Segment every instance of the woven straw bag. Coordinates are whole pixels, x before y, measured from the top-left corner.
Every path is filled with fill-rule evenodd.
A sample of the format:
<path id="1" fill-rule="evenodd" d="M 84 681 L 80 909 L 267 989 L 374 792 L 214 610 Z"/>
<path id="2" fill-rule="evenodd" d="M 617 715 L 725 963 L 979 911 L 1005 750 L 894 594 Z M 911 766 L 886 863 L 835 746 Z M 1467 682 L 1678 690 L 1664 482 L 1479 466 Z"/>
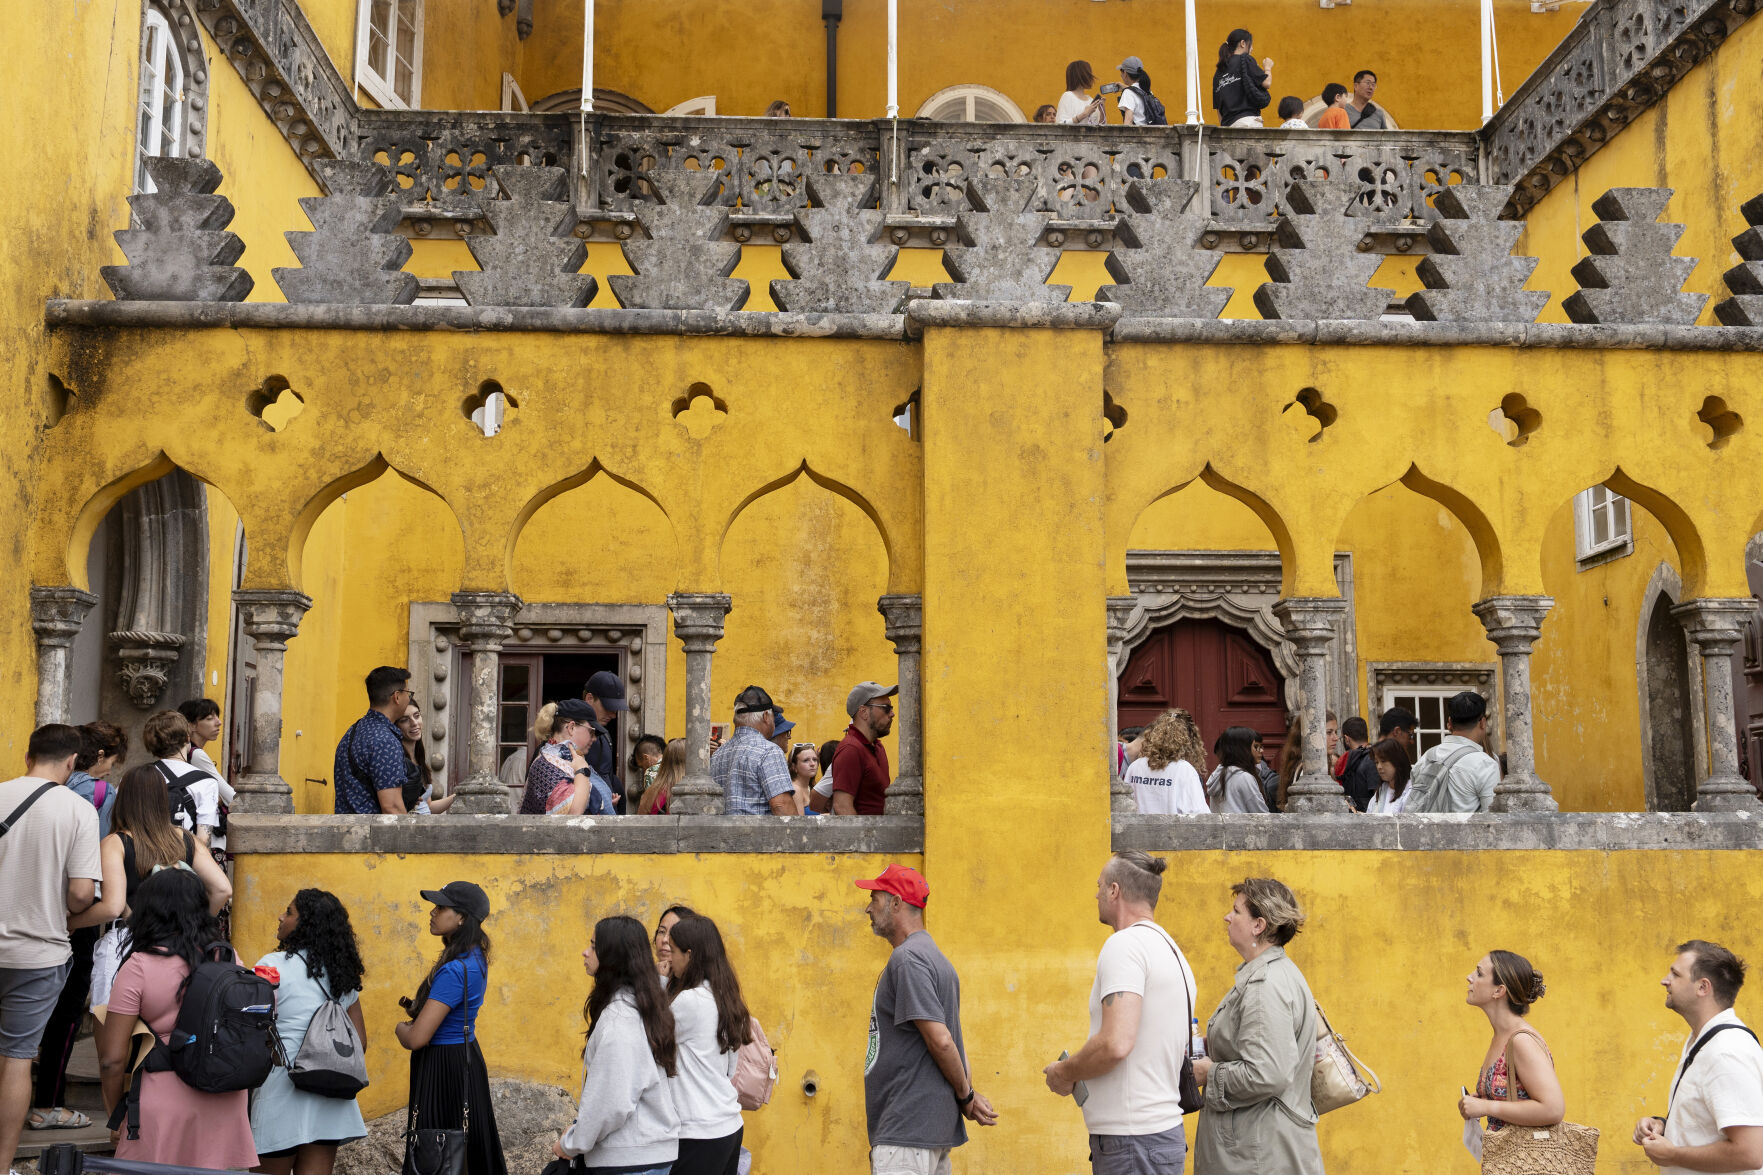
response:
<path id="1" fill-rule="evenodd" d="M 1598 1129 L 1569 1122 L 1562 1122 L 1548 1127 L 1530 1127 L 1508 1123 L 1500 1130 L 1488 1132 L 1483 1138 L 1482 1175 L 1593 1175 L 1599 1137 Z M 1506 1100 L 1510 1101 L 1516 1081 L 1510 1061 L 1509 1044 L 1505 1054 L 1507 1078 Z"/>
<path id="2" fill-rule="evenodd" d="M 1381 1085 L 1376 1075 L 1346 1047 L 1345 1038 L 1334 1031 L 1320 1005 L 1315 1004 L 1319 1022 L 1311 1087 L 1312 1101 L 1318 1115 L 1352 1104 L 1375 1092 L 1381 1092 Z M 1363 1069 L 1368 1081 L 1359 1075 L 1359 1069 Z"/>

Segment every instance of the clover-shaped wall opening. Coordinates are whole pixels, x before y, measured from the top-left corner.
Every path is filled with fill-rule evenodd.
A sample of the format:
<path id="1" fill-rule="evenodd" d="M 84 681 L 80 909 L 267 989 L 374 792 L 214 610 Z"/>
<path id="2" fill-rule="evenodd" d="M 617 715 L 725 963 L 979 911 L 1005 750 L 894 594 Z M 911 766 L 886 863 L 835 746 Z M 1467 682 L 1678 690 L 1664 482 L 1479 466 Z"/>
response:
<path id="1" fill-rule="evenodd" d="M 247 410 L 272 432 L 281 433 L 303 412 L 305 405 L 303 398 L 292 389 L 287 379 L 279 375 L 268 376 L 262 385 L 247 395 L 246 404 Z"/>

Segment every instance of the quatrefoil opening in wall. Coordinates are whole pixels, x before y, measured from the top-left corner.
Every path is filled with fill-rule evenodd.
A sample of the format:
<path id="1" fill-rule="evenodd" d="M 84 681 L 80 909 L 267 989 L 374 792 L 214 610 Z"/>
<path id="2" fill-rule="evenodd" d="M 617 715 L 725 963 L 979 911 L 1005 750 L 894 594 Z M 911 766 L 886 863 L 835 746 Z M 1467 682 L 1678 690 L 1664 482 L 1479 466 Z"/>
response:
<path id="1" fill-rule="evenodd" d="M 1705 442 L 1710 449 L 1717 450 L 1724 448 L 1732 436 L 1741 431 L 1744 423 L 1741 415 L 1729 409 L 1723 398 L 1718 396 L 1707 396 L 1697 415 L 1698 420 L 1710 430 L 1710 435 Z"/>
<path id="2" fill-rule="evenodd" d="M 1104 434 L 1102 443 L 1106 443 L 1127 423 L 1128 415 L 1126 409 L 1113 401 L 1111 394 L 1105 388 L 1102 412 Z"/>
<path id="3" fill-rule="evenodd" d="M 1542 424 L 1542 414 L 1528 404 L 1525 396 L 1520 393 L 1512 393 L 1503 397 L 1500 405 L 1490 412 L 1488 419 L 1489 427 L 1511 447 L 1521 447 Z"/>
<path id="4" fill-rule="evenodd" d="M 512 421 L 519 406 L 517 400 L 505 391 L 496 380 L 487 380 L 482 382 L 476 392 L 464 398 L 461 404 L 462 413 L 486 437 L 494 437 Z"/>
<path id="5" fill-rule="evenodd" d="M 1316 443 L 1322 440 L 1328 428 L 1334 424 L 1338 417 L 1338 409 L 1315 387 L 1307 387 L 1300 390 L 1294 399 L 1281 411 L 1288 421 L 1308 432 L 1308 443 Z"/>
<path id="6" fill-rule="evenodd" d="M 728 412 L 727 404 L 704 382 L 691 384 L 684 393 L 672 401 L 670 408 L 673 419 L 680 424 L 694 441 L 703 441 L 723 422 Z"/>
<path id="7" fill-rule="evenodd" d="M 297 392 L 293 391 L 288 381 L 279 375 L 270 375 L 258 389 L 247 394 L 246 403 L 247 410 L 272 432 L 283 432 L 304 409 L 304 400 Z"/>

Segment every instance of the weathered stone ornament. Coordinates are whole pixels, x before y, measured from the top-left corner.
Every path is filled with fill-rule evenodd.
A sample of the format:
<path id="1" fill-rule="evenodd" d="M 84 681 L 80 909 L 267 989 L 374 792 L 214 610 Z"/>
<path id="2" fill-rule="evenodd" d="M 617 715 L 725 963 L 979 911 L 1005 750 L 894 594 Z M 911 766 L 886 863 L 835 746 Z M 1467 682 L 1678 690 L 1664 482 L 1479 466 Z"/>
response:
<path id="1" fill-rule="evenodd" d="M 241 238 L 225 229 L 235 214 L 229 199 L 215 194 L 223 175 L 211 160 L 153 156 L 143 161 L 157 191 L 135 193 L 127 198 L 138 225 L 112 234 L 130 262 L 125 266 L 104 266 L 100 271 L 117 301 L 152 301 L 242 302 L 255 284 L 247 271 L 233 265 L 245 251 Z"/>
<path id="2" fill-rule="evenodd" d="M 301 268 L 277 268 L 271 272 L 290 303 L 360 305 L 407 305 L 415 301 L 419 288 L 417 278 L 401 269 L 412 253 L 409 241 L 395 231 L 402 216 L 402 202 L 389 169 L 379 163 L 330 159 L 313 162 L 327 195 L 299 199 L 315 231 L 288 231 L 283 234 L 301 263 Z"/>
<path id="3" fill-rule="evenodd" d="M 1498 216 L 1511 196 L 1506 186 L 1465 184 L 1446 187 L 1436 195 L 1433 206 L 1441 218 L 1432 222 L 1426 233 L 1433 253 L 1420 261 L 1416 271 L 1427 289 L 1410 295 L 1405 304 L 1414 318 L 1421 321 L 1533 323 L 1548 300 L 1548 293 L 1523 289 L 1538 263 L 1538 258 L 1512 255 L 1512 250 L 1525 227 L 1522 221 L 1501 221 Z"/>
<path id="4" fill-rule="evenodd" d="M 1365 224 L 1347 215 L 1361 188 L 1355 181 L 1303 179 L 1292 184 L 1286 198 L 1293 215 L 1278 219 L 1274 245 L 1265 262 L 1271 281 L 1256 288 L 1254 302 L 1265 319 L 1376 320 L 1381 317 L 1395 291 L 1367 286 L 1383 258 L 1379 254 L 1361 250 Z"/>
<path id="5" fill-rule="evenodd" d="M 504 198 L 484 201 L 484 214 L 494 233 L 469 235 L 465 240 L 479 271 L 453 271 L 454 280 L 471 306 L 585 307 L 597 290 L 596 278 L 579 272 L 587 254 L 586 243 L 573 236 L 577 218 L 574 204 L 568 197 L 567 173 L 559 167 L 499 166 L 491 172 Z"/>
<path id="6" fill-rule="evenodd" d="M 1740 211 L 1750 227 L 1732 239 L 1733 247 L 1745 261 L 1727 270 L 1722 279 L 1733 296 L 1718 302 L 1713 310 L 1720 323 L 1730 326 L 1763 326 L 1763 195 L 1759 195 L 1741 205 Z"/>
<path id="7" fill-rule="evenodd" d="M 877 181 L 873 174 L 810 174 L 806 182 L 813 206 L 796 209 L 795 217 L 805 243 L 785 244 L 781 250 L 783 263 L 792 279 L 773 279 L 770 288 L 774 302 L 783 310 L 795 312 L 899 314 L 911 283 L 882 280 L 896 262 L 898 248 L 883 238 L 885 213 L 874 206 Z"/>
<path id="8" fill-rule="evenodd" d="M 944 264 L 957 281 L 934 285 L 935 298 L 1023 303 L 1062 303 L 1068 301 L 1071 286 L 1045 284 L 1061 256 L 1059 249 L 1039 244 L 1047 218 L 1027 210 L 1037 197 L 1039 182 L 1033 175 L 1021 176 L 980 176 L 967 180 L 967 196 L 972 209 L 957 213 L 957 243 L 951 243 L 944 252 Z"/>
<path id="9" fill-rule="evenodd" d="M 719 240 L 728 217 L 728 209 L 715 203 L 725 179 L 720 171 L 680 169 L 645 172 L 645 179 L 663 199 L 661 205 L 644 205 L 640 216 L 649 238 L 625 240 L 621 249 L 635 273 L 607 277 L 614 294 L 624 308 L 731 311 L 741 309 L 750 294 L 748 282 L 728 277 L 740 262 L 741 245 Z"/>
<path id="10" fill-rule="evenodd" d="M 1657 221 L 1675 190 L 1670 188 L 1612 188 L 1592 204 L 1600 220 L 1581 235 L 1592 254 L 1579 260 L 1570 271 L 1581 288 L 1563 302 L 1563 310 L 1575 323 L 1694 325 L 1708 296 L 1681 291 L 1697 260 L 1672 256 L 1672 250 L 1685 229 L 1682 225 Z"/>
<path id="11" fill-rule="evenodd" d="M 1230 287 L 1210 288 L 1206 283 L 1223 259 L 1223 254 L 1196 247 L 1209 219 L 1207 200 L 1197 197 L 1202 185 L 1197 181 L 1167 178 L 1132 180 L 1126 188 L 1126 200 L 1131 211 L 1116 221 L 1114 245 L 1104 264 L 1117 283 L 1099 288 L 1096 299 L 1121 304 L 1123 317 L 1217 319 L 1233 292 Z"/>

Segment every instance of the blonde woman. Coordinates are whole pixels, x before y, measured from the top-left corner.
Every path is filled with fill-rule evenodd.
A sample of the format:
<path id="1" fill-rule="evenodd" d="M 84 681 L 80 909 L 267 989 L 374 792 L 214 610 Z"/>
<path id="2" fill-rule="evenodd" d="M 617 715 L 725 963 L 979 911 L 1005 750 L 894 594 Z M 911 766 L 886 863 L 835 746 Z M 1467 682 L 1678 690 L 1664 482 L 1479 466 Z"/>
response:
<path id="1" fill-rule="evenodd" d="M 1138 811 L 1142 814 L 1205 813 L 1209 810 L 1200 774 L 1205 764 L 1203 744 L 1197 725 L 1189 712 L 1182 709 L 1170 709 L 1159 716 L 1141 735 L 1142 754 L 1128 765 L 1124 777 L 1134 793 Z"/>
<path id="2" fill-rule="evenodd" d="M 672 788 L 684 777 L 686 765 L 686 744 L 684 739 L 676 738 L 668 742 L 661 761 L 652 780 L 643 792 L 638 804 L 638 814 L 667 815 Z"/>

